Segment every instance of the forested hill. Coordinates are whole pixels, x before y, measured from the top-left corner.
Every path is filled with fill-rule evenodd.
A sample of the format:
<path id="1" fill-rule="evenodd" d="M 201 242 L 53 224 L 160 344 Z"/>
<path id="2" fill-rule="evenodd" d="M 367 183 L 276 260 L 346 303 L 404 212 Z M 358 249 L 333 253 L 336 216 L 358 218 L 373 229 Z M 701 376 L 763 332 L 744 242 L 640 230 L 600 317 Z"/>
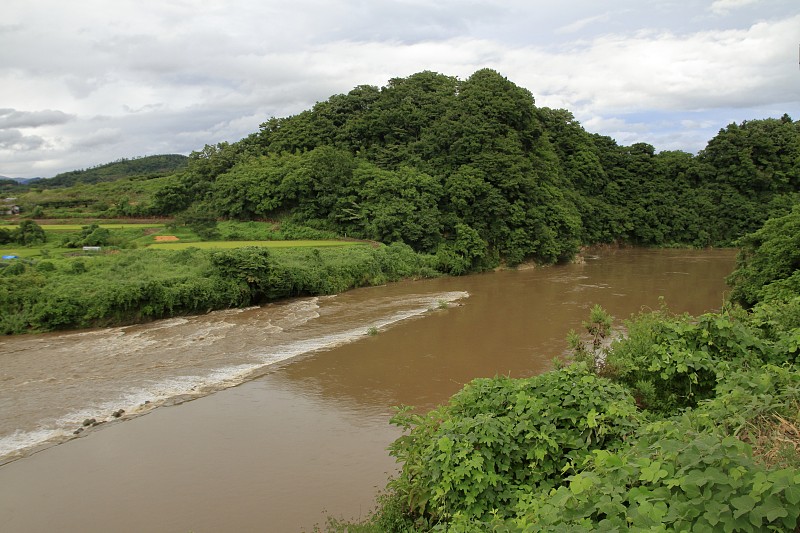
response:
<path id="1" fill-rule="evenodd" d="M 165 175 L 186 168 L 188 159 L 186 156 L 177 154 L 166 154 L 140 157 L 131 159 L 124 159 L 82 170 L 77 170 L 61 173 L 51 178 L 37 180 L 34 186 L 44 188 L 70 187 L 80 183 L 91 184 L 101 182 L 113 181 L 134 176 L 156 177 Z"/>
<path id="2" fill-rule="evenodd" d="M 645 245 L 722 245 L 758 228 L 768 216 L 787 213 L 800 191 L 800 124 L 787 116 L 732 124 L 718 133 L 698 155 L 672 151 L 656 153 L 655 147 L 642 143 L 621 147 L 611 138 L 586 132 L 569 111 L 536 107 L 533 94 L 487 68 L 463 80 L 429 71 L 391 80 L 385 87 L 358 86 L 347 94 L 336 95 L 293 117 L 269 119 L 258 132 L 236 143 L 209 146 L 191 155 L 188 169 L 165 186 L 152 204 L 152 212 L 244 219 L 289 217 L 297 222 L 353 236 L 386 242 L 403 241 L 421 251 L 437 253 L 442 269 L 455 273 L 490 267 L 501 262 L 514 264 L 528 258 L 551 263 L 571 257 L 580 245 L 617 241 Z"/>

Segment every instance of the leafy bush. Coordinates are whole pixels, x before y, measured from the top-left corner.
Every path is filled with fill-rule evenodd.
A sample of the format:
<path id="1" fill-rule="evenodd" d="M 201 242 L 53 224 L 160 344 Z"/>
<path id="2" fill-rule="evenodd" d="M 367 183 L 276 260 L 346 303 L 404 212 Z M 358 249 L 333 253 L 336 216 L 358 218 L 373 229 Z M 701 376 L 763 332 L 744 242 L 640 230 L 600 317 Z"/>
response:
<path id="1" fill-rule="evenodd" d="M 430 522 L 447 521 L 457 515 L 482 518 L 494 511 L 502 514 L 532 491 L 545 491 L 561 485 L 566 472 L 578 467 L 594 449 L 616 449 L 639 423 L 633 399 L 622 387 L 589 372 L 585 365 L 575 365 L 532 378 L 513 380 L 508 378 L 478 379 L 468 384 L 445 405 L 422 417 L 401 410 L 393 422 L 411 430 L 409 435 L 400 438 L 391 447 L 391 452 L 403 465 L 401 475 L 391 485 L 413 515 Z"/>
<path id="2" fill-rule="evenodd" d="M 641 406 L 663 413 L 671 413 L 683 408 L 696 406 L 698 401 L 712 397 L 716 386 L 733 369 L 740 366 L 756 367 L 781 357 L 749 322 L 746 317 L 731 311 L 694 317 L 671 315 L 665 310 L 642 314 L 626 323 L 627 335 L 613 344 L 607 360 L 607 373 L 633 389 Z"/>
<path id="3" fill-rule="evenodd" d="M 589 321 L 582 322 L 582 326 L 591 337 L 591 341 L 587 343 L 576 331 L 570 330 L 567 339 L 568 344 L 573 353 L 573 358 L 579 362 L 585 362 L 592 371 L 599 371 L 605 368 L 608 351 L 604 345 L 611 332 L 611 327 L 613 323 L 613 317 L 600 306 L 596 304 L 592 308 Z"/>
<path id="4" fill-rule="evenodd" d="M 539 493 L 518 507 L 520 517 L 513 523 L 521 531 L 562 531 L 570 529 L 615 531 L 632 529 L 642 531 L 735 531 L 792 530 L 797 527 L 800 514 L 800 473 L 792 469 L 769 470 L 753 459 L 749 445 L 732 436 L 713 431 L 698 432 L 692 428 L 691 421 L 686 417 L 680 420 L 661 421 L 650 424 L 641 431 L 635 445 L 620 452 L 596 450 L 589 460 L 586 469 L 570 477 L 564 485 L 549 493 Z"/>
<path id="5" fill-rule="evenodd" d="M 754 452 L 749 442 L 751 423 L 765 415 L 795 415 L 800 395 L 800 376 L 794 369 L 769 365 L 757 370 L 738 370 L 719 385 L 714 399 L 700 403 L 697 409 L 643 426 L 629 446 L 618 451 L 598 450 L 589 458 L 583 471 L 571 476 L 563 486 L 552 492 L 535 494 L 518 506 L 513 526 L 526 531 L 558 531 L 573 528 L 604 530 L 635 529 L 714 531 L 792 530 L 797 526 L 800 513 L 800 472 L 795 468 L 773 467 Z"/>
<path id="6" fill-rule="evenodd" d="M 106 246 L 110 244 L 111 238 L 111 233 L 107 228 L 103 228 L 95 223 L 94 224 L 83 226 L 79 235 L 72 238 L 66 238 L 63 243 L 64 246 L 70 248 L 78 248 L 84 246 Z"/>
<path id="7" fill-rule="evenodd" d="M 789 215 L 768 220 L 761 229 L 740 239 L 738 244 L 742 248 L 737 261 L 737 269 L 729 276 L 728 281 L 733 289 L 730 296 L 731 300 L 750 308 L 764 299 L 775 300 L 784 299 L 800 294 L 800 204 L 796 204 Z"/>
<path id="8" fill-rule="evenodd" d="M 187 208 L 176 216 L 176 222 L 189 227 L 195 233 L 205 240 L 215 240 L 219 235 L 217 228 L 217 218 L 212 209 L 207 203 L 196 203 Z"/>
<path id="9" fill-rule="evenodd" d="M 38 244 L 46 242 L 47 238 L 45 232 L 37 223 L 32 220 L 23 220 L 20 224 L 17 229 L 12 232 L 12 237 L 15 243 L 27 246 L 28 245 Z"/>
<path id="10" fill-rule="evenodd" d="M 244 283 L 250 290 L 250 301 L 256 301 L 263 296 L 268 286 L 270 266 L 269 249 L 261 247 L 243 247 L 230 250 L 211 252 L 211 262 L 220 277 Z"/>

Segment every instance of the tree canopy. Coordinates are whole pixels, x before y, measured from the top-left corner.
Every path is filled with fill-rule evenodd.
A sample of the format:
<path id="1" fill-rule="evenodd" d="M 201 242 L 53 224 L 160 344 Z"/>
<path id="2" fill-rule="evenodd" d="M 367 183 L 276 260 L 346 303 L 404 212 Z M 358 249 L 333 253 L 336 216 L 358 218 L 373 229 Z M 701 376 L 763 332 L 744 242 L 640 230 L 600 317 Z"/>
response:
<path id="1" fill-rule="evenodd" d="M 458 272 L 465 263 L 472 269 L 532 259 L 551 263 L 571 257 L 580 245 L 616 241 L 646 245 L 722 245 L 758 228 L 768 216 L 785 214 L 797 198 L 800 175 L 800 125 L 789 118 L 756 120 L 724 128 L 698 156 L 676 151 L 659 152 L 645 142 L 623 147 L 610 138 L 585 131 L 569 111 L 536 107 L 533 95 L 493 70 L 483 69 L 464 80 L 428 71 L 390 80 L 385 87 L 359 86 L 348 93 L 334 96 L 295 116 L 266 120 L 259 131 L 236 143 L 208 146 L 191 156 L 188 170 L 167 192 L 160 208 L 167 214 L 204 200 L 219 217 L 245 220 L 289 215 L 298 222 L 348 235 L 387 242 L 404 241 L 419 251 L 436 253 Z"/>
<path id="2" fill-rule="evenodd" d="M 660 151 L 645 142 L 624 147 L 609 137 L 587 132 L 568 110 L 537 107 L 532 93 L 490 69 L 481 69 L 464 80 L 428 71 L 390 80 L 384 87 L 360 85 L 346 94 L 337 94 L 296 115 L 266 120 L 258 131 L 234 143 L 224 142 L 190 154 L 188 165 L 153 187 L 152 198 L 117 206 L 117 211 L 148 216 L 203 213 L 212 218 L 237 220 L 282 219 L 338 234 L 385 242 L 405 242 L 418 251 L 438 255 L 443 269 L 454 273 L 531 260 L 557 262 L 571 258 L 581 245 L 616 242 L 643 245 L 732 245 L 738 238 L 759 228 L 768 217 L 785 215 L 797 201 L 800 188 L 800 123 L 787 116 L 749 121 L 724 127 L 698 155 L 677 151 Z"/>

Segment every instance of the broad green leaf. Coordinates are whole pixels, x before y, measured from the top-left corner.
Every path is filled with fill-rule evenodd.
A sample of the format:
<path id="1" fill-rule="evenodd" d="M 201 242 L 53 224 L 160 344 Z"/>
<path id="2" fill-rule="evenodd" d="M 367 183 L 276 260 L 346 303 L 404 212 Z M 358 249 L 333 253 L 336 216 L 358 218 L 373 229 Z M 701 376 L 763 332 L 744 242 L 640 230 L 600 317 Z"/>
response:
<path id="1" fill-rule="evenodd" d="M 731 499 L 731 503 L 735 509 L 733 515 L 735 519 L 749 512 L 753 509 L 757 502 L 752 496 L 748 495 L 745 495 Z"/>

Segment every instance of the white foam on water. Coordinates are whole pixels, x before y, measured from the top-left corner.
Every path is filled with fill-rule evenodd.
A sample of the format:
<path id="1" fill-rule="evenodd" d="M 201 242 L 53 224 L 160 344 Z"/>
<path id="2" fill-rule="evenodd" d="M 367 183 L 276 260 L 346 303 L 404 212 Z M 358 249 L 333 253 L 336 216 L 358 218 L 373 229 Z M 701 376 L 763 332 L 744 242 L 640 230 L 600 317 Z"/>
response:
<path id="1" fill-rule="evenodd" d="M 24 456 L 25 452 L 50 441 L 59 441 L 68 438 L 71 434 L 64 428 L 56 428 L 44 429 L 45 428 L 31 431 L 17 431 L 12 434 L 0 437 L 0 465 L 6 460 Z"/>
<path id="2" fill-rule="evenodd" d="M 222 389 L 238 385 L 261 374 L 269 366 L 301 355 L 326 350 L 352 342 L 365 337 L 370 328 L 386 328 L 413 317 L 417 317 L 438 307 L 442 302 L 449 303 L 468 297 L 468 293 L 459 291 L 427 295 L 410 296 L 402 299 L 402 303 L 411 307 L 342 330 L 271 346 L 266 350 L 253 352 L 253 362 L 216 368 L 204 373 L 195 375 L 180 375 L 145 383 L 129 390 L 122 391 L 117 399 L 77 409 L 55 420 L 41 422 L 36 429 L 0 436 L 0 463 L 23 456 L 29 451 L 50 443 L 62 442 L 74 437 L 74 430 L 83 427 L 84 420 L 93 419 L 99 423 L 115 421 L 114 412 L 123 409 L 126 417 L 141 414 L 167 403 L 200 397 Z M 286 314 L 278 319 L 284 326 L 294 328 L 302 326 L 319 315 L 319 298 L 311 298 L 290 303 Z M 197 338 L 202 336 L 223 337 L 213 334 L 233 325 L 223 322 L 207 325 L 191 336 Z M 160 322 L 156 328 L 174 327 L 186 324 L 184 318 Z M 281 328 L 272 323 L 269 328 Z M 187 345 L 192 342 L 180 342 Z"/>

